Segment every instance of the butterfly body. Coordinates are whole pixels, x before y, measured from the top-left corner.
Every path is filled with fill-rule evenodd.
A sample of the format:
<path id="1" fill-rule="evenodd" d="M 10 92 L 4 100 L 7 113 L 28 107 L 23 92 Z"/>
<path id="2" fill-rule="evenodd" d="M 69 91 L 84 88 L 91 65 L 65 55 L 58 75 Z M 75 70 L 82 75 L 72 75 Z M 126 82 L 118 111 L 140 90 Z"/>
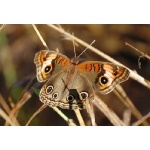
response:
<path id="1" fill-rule="evenodd" d="M 98 61 L 89 61 L 79 62 L 75 59 L 71 61 L 68 57 L 62 54 L 55 51 L 43 50 L 38 52 L 37 52 L 34 59 L 34 63 L 36 64 L 37 72 L 37 78 L 39 82 L 47 81 L 42 88 L 39 96 L 41 101 L 52 107 L 58 106 L 64 109 L 84 109 L 87 101 L 89 102 L 93 101 L 96 93 L 98 92 L 102 94 L 106 94 L 112 91 L 116 85 L 128 79 L 129 75 L 129 71 L 124 67 L 115 65 L 110 63 Z"/>

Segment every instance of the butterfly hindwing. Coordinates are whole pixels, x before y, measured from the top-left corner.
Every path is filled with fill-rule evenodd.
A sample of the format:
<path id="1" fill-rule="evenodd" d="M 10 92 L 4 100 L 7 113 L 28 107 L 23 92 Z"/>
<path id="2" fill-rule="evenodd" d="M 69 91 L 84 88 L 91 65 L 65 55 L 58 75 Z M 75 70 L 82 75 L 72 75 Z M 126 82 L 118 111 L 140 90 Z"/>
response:
<path id="1" fill-rule="evenodd" d="M 43 103 L 47 103 L 48 106 L 54 107 L 58 106 L 64 109 L 84 109 L 85 107 L 85 103 L 88 99 L 92 100 L 94 97 L 94 91 L 91 85 L 88 81 L 87 79 L 82 76 L 78 75 L 76 75 L 76 78 L 70 80 L 68 84 L 66 85 L 65 83 L 67 79 L 67 74 L 63 72 L 54 76 L 46 82 L 42 88 L 39 95 L 40 99 Z M 85 88 L 86 87 L 88 88 Z"/>

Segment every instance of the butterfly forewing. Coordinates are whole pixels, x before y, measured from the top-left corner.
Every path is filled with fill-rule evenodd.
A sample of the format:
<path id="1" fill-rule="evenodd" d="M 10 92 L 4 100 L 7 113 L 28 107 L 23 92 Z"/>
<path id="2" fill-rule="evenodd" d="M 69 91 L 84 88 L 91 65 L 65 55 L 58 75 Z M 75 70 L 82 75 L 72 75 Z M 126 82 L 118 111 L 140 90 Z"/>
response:
<path id="1" fill-rule="evenodd" d="M 47 80 L 51 77 L 58 73 L 65 71 L 70 67 L 70 59 L 64 55 L 61 54 L 55 51 L 43 50 L 40 51 L 36 53 L 34 58 L 34 62 L 36 65 L 37 78 L 39 82 L 43 82 Z"/>
<path id="2" fill-rule="evenodd" d="M 127 80 L 129 76 L 129 71 L 125 68 L 124 67 L 105 62 L 93 61 L 86 61 L 79 64 L 78 65 L 78 69 L 79 73 L 83 75 L 84 77 L 88 79 L 97 91 L 102 94 L 106 94 L 110 92 L 114 89 L 116 85 Z"/>

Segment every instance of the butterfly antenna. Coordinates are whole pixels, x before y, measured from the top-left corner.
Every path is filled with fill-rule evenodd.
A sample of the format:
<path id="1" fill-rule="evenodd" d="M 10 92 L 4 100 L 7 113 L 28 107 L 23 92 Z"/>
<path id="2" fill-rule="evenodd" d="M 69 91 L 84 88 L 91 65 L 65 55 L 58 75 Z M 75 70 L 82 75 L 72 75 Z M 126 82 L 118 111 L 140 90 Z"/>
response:
<path id="1" fill-rule="evenodd" d="M 73 38 L 73 46 L 75 59 L 77 58 L 75 47 L 75 42 Z M 71 34 L 74 36 L 74 33 Z"/>
<path id="2" fill-rule="evenodd" d="M 97 40 L 93 40 L 93 42 L 91 42 L 91 44 L 84 50 L 78 55 L 77 59 L 79 59 L 79 58 L 89 47 L 90 46 Z"/>

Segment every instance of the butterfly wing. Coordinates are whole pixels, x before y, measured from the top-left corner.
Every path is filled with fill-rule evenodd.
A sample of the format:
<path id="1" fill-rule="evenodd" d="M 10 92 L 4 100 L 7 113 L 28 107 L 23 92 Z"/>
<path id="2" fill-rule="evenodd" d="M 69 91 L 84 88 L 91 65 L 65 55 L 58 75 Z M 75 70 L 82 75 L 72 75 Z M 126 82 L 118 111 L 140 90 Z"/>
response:
<path id="1" fill-rule="evenodd" d="M 85 107 L 85 103 L 88 99 L 93 100 L 94 96 L 94 91 L 91 85 L 86 78 L 82 77 L 83 76 L 78 75 L 73 79 L 66 85 L 65 83 L 67 76 L 67 74 L 63 72 L 61 73 L 56 75 L 47 81 L 45 85 L 42 88 L 39 95 L 41 102 L 45 103 L 51 107 L 55 107 L 58 106 L 64 109 L 84 109 Z M 87 87 L 86 89 L 85 91 L 85 87 Z"/>
<path id="2" fill-rule="evenodd" d="M 36 65 L 37 78 L 39 82 L 43 82 L 49 79 L 51 76 L 64 71 L 68 71 L 67 70 L 70 66 L 70 59 L 64 55 L 61 54 L 55 51 L 43 50 L 40 51 L 36 53 L 34 58 L 34 62 Z"/>
<path id="3" fill-rule="evenodd" d="M 102 62 L 96 61 L 86 61 L 79 64 L 78 65 L 78 72 L 81 74 L 90 81 L 96 90 L 98 90 L 98 92 L 102 94 L 106 94 L 110 92 L 114 89 L 116 85 L 127 80 L 129 76 L 129 71 L 125 68 L 121 66 L 116 65 L 109 63 Z"/>

